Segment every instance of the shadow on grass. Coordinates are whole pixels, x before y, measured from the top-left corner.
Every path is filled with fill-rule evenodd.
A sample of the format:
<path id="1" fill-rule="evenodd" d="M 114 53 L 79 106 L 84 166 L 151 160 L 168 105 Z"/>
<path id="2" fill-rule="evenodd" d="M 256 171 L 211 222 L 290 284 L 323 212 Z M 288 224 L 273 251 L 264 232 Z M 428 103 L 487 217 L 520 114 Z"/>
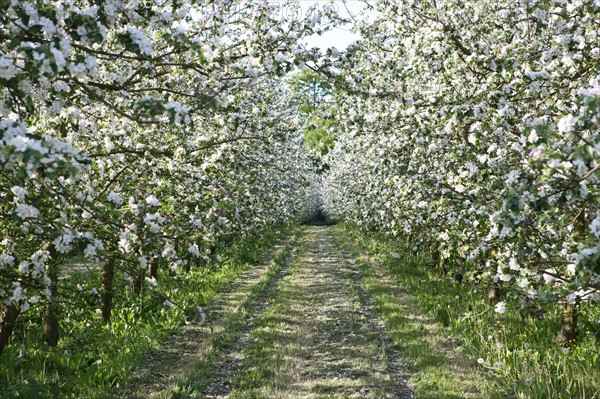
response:
<path id="1" fill-rule="evenodd" d="M 430 289 L 430 300 L 435 302 L 436 288 L 427 283 L 426 287 L 420 282 L 427 277 L 408 263 L 388 265 L 363 255 L 358 262 L 365 285 L 373 301 L 376 311 L 385 323 L 386 329 L 400 352 L 411 375 L 410 381 L 415 385 L 417 397 L 423 399 L 504 399 L 507 397 L 496 392 L 491 383 L 485 380 L 476 363 L 465 356 L 446 330 L 432 318 L 426 315 L 422 309 L 423 305 L 417 297 L 409 292 L 409 288 Z M 342 246 L 358 257 L 359 253 L 355 245 L 338 234 Z"/>
<path id="2" fill-rule="evenodd" d="M 404 293 L 394 287 L 378 285 L 370 281 L 367 285 L 371 294 L 375 300 L 375 307 L 385 321 L 388 332 L 400 350 L 405 359 L 408 369 L 413 375 L 412 381 L 416 384 L 418 397 L 424 399 L 453 399 L 482 398 L 478 380 L 469 369 L 469 362 L 457 355 L 444 338 L 435 322 L 414 311 L 416 304 Z"/>

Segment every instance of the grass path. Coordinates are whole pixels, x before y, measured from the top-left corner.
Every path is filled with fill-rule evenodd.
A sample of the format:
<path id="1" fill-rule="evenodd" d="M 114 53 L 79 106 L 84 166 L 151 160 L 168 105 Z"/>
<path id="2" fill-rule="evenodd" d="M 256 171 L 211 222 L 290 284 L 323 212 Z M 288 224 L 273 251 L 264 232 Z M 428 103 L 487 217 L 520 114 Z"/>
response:
<path id="1" fill-rule="evenodd" d="M 235 352 L 241 372 L 231 381 L 232 389 L 211 397 L 245 398 L 411 398 L 412 394 L 406 383 L 401 366 L 379 321 L 370 309 L 357 267 L 344 258 L 328 228 L 314 226 L 307 228 L 305 242 L 288 276 L 284 277 L 275 296 L 255 322 L 255 328 L 240 344 Z"/>
<path id="2" fill-rule="evenodd" d="M 463 355 L 455 351 L 453 341 L 420 311 L 416 299 L 401 288 L 390 273 L 375 261 L 364 255 L 338 228 L 311 226 L 273 251 L 272 260 L 248 270 L 206 308 L 208 321 L 200 326 L 185 326 L 137 369 L 134 384 L 118 398 L 147 398 L 170 399 L 188 398 L 223 399 L 330 399 L 341 398 L 453 399 L 492 398 L 479 387 L 481 375 Z"/>

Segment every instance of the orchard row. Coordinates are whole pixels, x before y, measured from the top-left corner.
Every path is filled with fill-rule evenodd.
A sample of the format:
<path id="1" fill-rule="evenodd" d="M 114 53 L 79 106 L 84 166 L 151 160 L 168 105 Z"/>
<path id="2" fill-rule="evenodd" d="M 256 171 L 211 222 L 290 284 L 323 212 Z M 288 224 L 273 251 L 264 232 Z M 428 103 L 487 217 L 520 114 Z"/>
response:
<path id="1" fill-rule="evenodd" d="M 600 299 L 600 172 L 600 2 L 592 1 L 523 0 L 519 1 L 380 1 L 373 6 L 380 11 L 372 25 L 358 21 L 355 26 L 364 38 L 341 55 L 331 54 L 328 62 L 344 72 L 335 78 L 346 90 L 332 99 L 339 124 L 337 144 L 327 157 L 331 169 L 324 186 L 325 208 L 332 214 L 372 230 L 387 233 L 406 241 L 405 251 L 428 252 L 438 268 L 455 275 L 455 279 L 487 283 L 497 312 L 506 312 L 506 302 L 497 295 L 502 291 L 521 308 L 535 309 L 559 302 L 566 307 L 559 339 L 567 342 L 575 337 L 578 305 Z M 325 63 L 319 69 L 332 79 Z"/>
<path id="2" fill-rule="evenodd" d="M 105 321 L 110 322 L 116 276 L 126 276 L 136 292 L 157 284 L 158 268 L 169 268 L 172 274 L 185 273 L 191 266 L 220 262 L 219 247 L 277 225 L 296 222 L 313 212 L 317 179 L 303 145 L 291 96 L 282 81 L 284 74 L 305 61 L 297 40 L 317 29 L 320 13 L 283 24 L 269 4 L 259 1 L 159 2 L 79 0 L 59 2 L 0 2 L 0 166 L 0 307 L 0 352 L 8 342 L 18 317 L 45 313 L 45 341 L 54 346 L 59 340 L 57 305 L 61 299 L 57 286 L 58 277 L 69 273 L 69 266 L 77 262 L 102 268 L 97 290 L 101 295 L 99 309 Z"/>

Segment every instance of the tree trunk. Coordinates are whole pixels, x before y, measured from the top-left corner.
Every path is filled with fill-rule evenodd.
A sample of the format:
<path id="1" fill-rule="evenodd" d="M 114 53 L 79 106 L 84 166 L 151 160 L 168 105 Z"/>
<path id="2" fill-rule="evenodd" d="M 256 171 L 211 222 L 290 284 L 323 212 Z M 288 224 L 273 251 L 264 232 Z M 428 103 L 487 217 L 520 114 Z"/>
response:
<path id="1" fill-rule="evenodd" d="M 501 297 L 500 287 L 498 283 L 496 282 L 495 282 L 490 285 L 488 293 L 488 301 L 493 304 L 499 301 Z"/>
<path id="2" fill-rule="evenodd" d="M 191 268 L 191 255 L 187 255 L 189 256 L 186 256 L 184 264 L 184 271 L 185 273 L 189 273 Z"/>
<path id="3" fill-rule="evenodd" d="M 564 311 L 561 320 L 561 327 L 556 339 L 561 342 L 567 342 L 574 341 L 576 336 L 577 330 L 578 308 L 579 302 L 579 298 L 577 298 L 574 304 L 566 303 L 564 307 Z M 585 209 L 581 209 L 574 222 L 575 232 L 575 237 L 580 240 L 584 239 L 587 231 L 586 218 L 586 213 Z"/>
<path id="4" fill-rule="evenodd" d="M 3 306 L 2 310 L 2 314 L 0 316 L 0 354 L 2 353 L 9 340 L 11 336 L 15 326 L 16 320 L 19 314 L 18 308 L 12 303 Z"/>
<path id="5" fill-rule="evenodd" d="M 149 277 L 156 279 L 158 278 L 158 269 L 159 263 L 158 258 L 153 258 L 150 263 L 149 266 Z"/>
<path id="6" fill-rule="evenodd" d="M 447 271 L 444 260 L 441 255 L 441 253 L 438 248 L 432 252 L 432 258 L 433 266 L 438 268 L 441 275 L 446 275 Z"/>
<path id="7" fill-rule="evenodd" d="M 46 273 L 51 282 L 50 287 L 51 296 L 46 303 L 46 309 L 44 325 L 44 333 L 46 341 L 50 346 L 55 347 L 57 346 L 59 337 L 58 314 L 57 289 L 58 277 L 59 271 L 57 253 L 54 245 L 50 245 L 48 249 L 50 256 L 46 269 Z"/>
<path id="8" fill-rule="evenodd" d="M 140 295 L 142 290 L 143 280 L 143 275 L 139 275 L 141 274 L 138 272 L 137 272 L 133 279 L 133 290 L 136 295 Z"/>
<path id="9" fill-rule="evenodd" d="M 557 340 L 561 342 L 570 342 L 575 340 L 577 330 L 578 308 L 578 300 L 574 304 L 566 303 L 564 308 L 564 312 L 561 321 L 561 327 L 559 332 L 557 336 Z"/>
<path id="10" fill-rule="evenodd" d="M 439 271 L 442 276 L 443 276 L 447 275 L 448 271 L 446 267 L 445 260 L 444 258 L 440 258 L 439 265 Z"/>
<path id="11" fill-rule="evenodd" d="M 109 259 L 104 263 L 102 276 L 101 309 L 102 317 L 105 322 L 109 324 L 111 317 L 112 306 L 113 292 L 113 287 L 115 264 L 115 259 Z"/>

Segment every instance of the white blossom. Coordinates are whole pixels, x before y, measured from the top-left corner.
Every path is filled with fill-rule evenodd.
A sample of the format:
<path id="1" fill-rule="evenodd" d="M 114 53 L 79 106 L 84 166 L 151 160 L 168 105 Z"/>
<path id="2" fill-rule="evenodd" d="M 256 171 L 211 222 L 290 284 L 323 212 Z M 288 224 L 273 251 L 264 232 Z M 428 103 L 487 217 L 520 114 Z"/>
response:
<path id="1" fill-rule="evenodd" d="M 107 197 L 108 201 L 112 202 L 117 205 L 121 205 L 123 203 L 123 199 L 121 195 L 113 191 L 111 191 L 108 195 Z"/>
<path id="2" fill-rule="evenodd" d="M 561 133 L 568 133 L 574 131 L 577 126 L 578 120 L 571 115 L 567 115 L 560 119 L 557 125 L 558 131 Z"/>
<path id="3" fill-rule="evenodd" d="M 152 206 L 160 206 L 160 202 L 154 195 L 150 195 L 145 199 L 146 203 Z"/>
<path id="4" fill-rule="evenodd" d="M 24 220 L 32 218 L 36 218 L 38 217 L 40 213 L 38 209 L 32 206 L 24 204 L 19 203 L 16 207 L 16 212 L 18 217 Z"/>
<path id="5" fill-rule="evenodd" d="M 591 234 L 592 234 L 597 237 L 595 238 L 600 238 L 600 216 L 598 216 L 590 223 L 589 227 Z"/>
<path id="6" fill-rule="evenodd" d="M 506 305 L 504 301 L 499 301 L 495 306 L 495 312 L 499 313 L 501 314 L 506 312 Z"/>
<path id="7" fill-rule="evenodd" d="M 188 247 L 188 252 L 194 256 L 197 257 L 201 256 L 200 255 L 199 249 L 197 245 L 195 244 Z"/>
<path id="8" fill-rule="evenodd" d="M 141 31 L 133 27 L 128 27 L 127 32 L 131 38 L 131 39 L 139 48 L 142 53 L 148 56 L 153 56 L 153 51 L 152 47 L 150 43 Z"/>
<path id="9" fill-rule="evenodd" d="M 13 186 L 11 189 L 11 191 L 19 201 L 24 201 L 25 197 L 28 193 L 28 192 L 25 188 L 18 186 Z"/>

